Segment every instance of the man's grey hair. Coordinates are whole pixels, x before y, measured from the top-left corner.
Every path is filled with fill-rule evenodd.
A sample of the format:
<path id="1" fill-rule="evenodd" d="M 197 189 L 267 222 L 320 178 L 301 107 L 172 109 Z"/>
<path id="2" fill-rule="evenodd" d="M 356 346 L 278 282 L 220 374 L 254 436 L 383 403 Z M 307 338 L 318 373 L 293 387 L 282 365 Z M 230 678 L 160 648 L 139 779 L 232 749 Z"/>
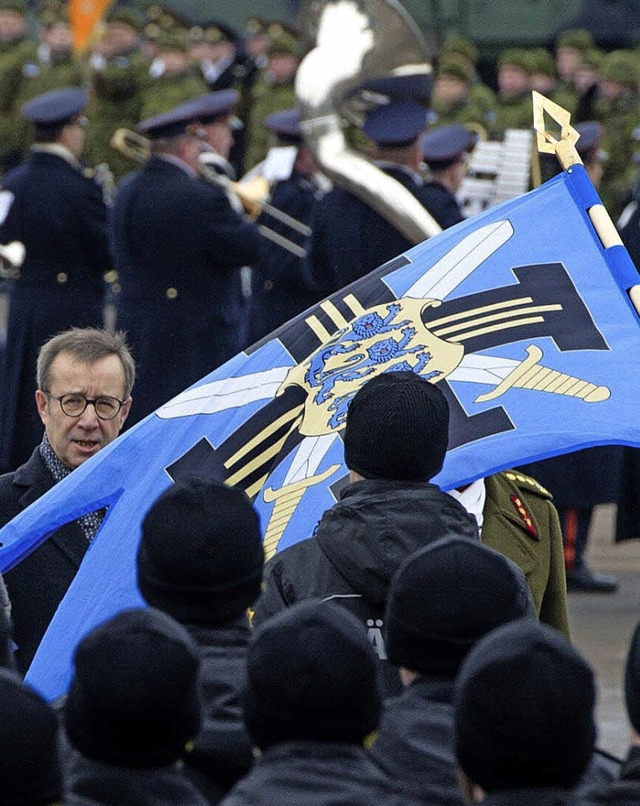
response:
<path id="1" fill-rule="evenodd" d="M 120 359 L 124 375 L 124 400 L 129 399 L 135 380 L 135 364 L 123 332 L 94 328 L 72 328 L 56 335 L 44 343 L 40 349 L 37 362 L 37 388 L 47 391 L 50 387 L 52 366 L 55 359 L 61 353 L 69 354 L 79 361 L 90 364 L 113 354 Z"/>

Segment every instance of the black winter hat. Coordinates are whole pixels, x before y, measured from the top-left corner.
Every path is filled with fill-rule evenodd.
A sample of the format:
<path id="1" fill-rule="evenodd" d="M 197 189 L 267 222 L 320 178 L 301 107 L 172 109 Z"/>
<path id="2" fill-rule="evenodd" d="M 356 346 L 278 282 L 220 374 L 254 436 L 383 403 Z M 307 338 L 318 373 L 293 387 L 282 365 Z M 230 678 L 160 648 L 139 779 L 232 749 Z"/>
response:
<path id="1" fill-rule="evenodd" d="M 147 768 L 170 765 L 181 755 L 187 742 L 197 735 L 201 722 L 201 709 L 198 648 L 186 630 L 168 615 L 153 609 L 123 611 L 89 633 L 76 649 L 74 660 L 75 668 L 65 708 L 66 730 L 72 745 L 87 758 L 115 765 L 133 768 Z"/>
<path id="2" fill-rule="evenodd" d="M 56 715 L 41 696 L 21 681 L 18 675 L 8 669 L 0 669 L 0 745 L 3 749 L 0 753 L 0 806 L 46 806 L 62 799 L 63 784 L 58 745 L 58 721 Z"/>
<path id="3" fill-rule="evenodd" d="M 192 478 L 174 484 L 155 501 L 144 518 L 137 562 L 138 583 L 141 594 L 148 603 L 169 613 L 181 623 L 221 624 L 238 617 L 255 602 L 260 593 L 264 559 L 258 516 L 245 492 L 221 483 Z"/>
<path id="4" fill-rule="evenodd" d="M 314 599 L 294 605 L 271 618 L 258 628 L 249 646 L 247 655 L 248 673 L 243 699 L 246 725 L 257 746 L 263 749 L 283 741 L 308 740 L 361 743 L 365 736 L 377 727 L 381 712 L 381 696 L 378 678 L 378 664 L 362 624 L 351 614 L 337 604 Z"/>
<path id="5" fill-rule="evenodd" d="M 503 555 L 479 542 L 455 535 L 438 540 L 412 554 L 400 567 L 392 580 L 385 618 L 387 656 L 392 663 L 429 675 L 455 677 L 463 659 L 478 640 L 497 626 L 524 617 L 536 618 L 534 604 L 522 570 Z"/>
<path id="6" fill-rule="evenodd" d="M 625 670 L 624 687 L 626 708 L 629 720 L 635 732 L 640 733 L 640 621 L 636 626 L 631 640 L 626 662 Z"/>
<path id="7" fill-rule="evenodd" d="M 455 713 L 456 748 L 459 765 L 471 780 L 488 792 L 533 787 L 572 788 L 580 778 L 592 755 L 596 733 L 594 721 L 595 686 L 593 673 L 589 665 L 561 634 L 547 626 L 529 621 L 518 621 L 499 627 L 476 644 L 463 663 L 457 681 L 454 699 Z"/>
<path id="8" fill-rule="evenodd" d="M 344 435 L 345 466 L 368 479 L 396 480 L 422 482 L 427 481 L 437 474 L 442 467 L 448 443 L 449 411 L 446 399 L 438 388 L 417 374 L 409 371 L 391 371 L 375 377 L 363 385 L 353 398 L 348 410 Z"/>

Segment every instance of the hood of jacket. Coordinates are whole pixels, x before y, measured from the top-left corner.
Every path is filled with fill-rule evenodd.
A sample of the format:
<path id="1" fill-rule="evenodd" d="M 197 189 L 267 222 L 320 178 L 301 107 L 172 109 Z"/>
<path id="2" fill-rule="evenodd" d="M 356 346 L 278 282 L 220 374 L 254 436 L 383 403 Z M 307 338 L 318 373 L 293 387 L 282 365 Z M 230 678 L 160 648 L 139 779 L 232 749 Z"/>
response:
<path id="1" fill-rule="evenodd" d="M 343 489 L 340 502 L 324 514 L 317 527 L 315 536 L 321 549 L 330 561 L 357 593 L 374 605 L 383 605 L 393 575 L 403 560 L 422 547 L 442 537 L 453 535 L 479 540 L 476 519 L 468 514 L 461 504 L 432 484 L 371 480 L 363 480 L 351 484 Z"/>

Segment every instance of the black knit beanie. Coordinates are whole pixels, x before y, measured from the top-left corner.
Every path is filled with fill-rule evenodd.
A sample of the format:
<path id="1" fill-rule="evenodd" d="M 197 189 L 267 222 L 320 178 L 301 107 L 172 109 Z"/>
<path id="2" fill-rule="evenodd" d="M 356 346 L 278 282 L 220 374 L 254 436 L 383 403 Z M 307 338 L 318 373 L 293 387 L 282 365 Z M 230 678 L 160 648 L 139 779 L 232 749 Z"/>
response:
<path id="1" fill-rule="evenodd" d="M 246 494 L 241 490 L 220 483 L 193 478 L 174 484 L 155 501 L 144 518 L 137 562 L 138 585 L 143 598 L 150 604 L 169 613 L 181 623 L 221 624 L 239 617 L 260 595 L 264 557 L 258 516 Z"/>
<path id="2" fill-rule="evenodd" d="M 247 651 L 248 675 L 243 698 L 246 726 L 256 745 L 262 749 L 284 741 L 309 740 L 361 743 L 364 737 L 377 727 L 381 712 L 381 696 L 378 678 L 378 664 L 363 626 L 353 615 L 337 604 L 315 600 L 309 600 L 290 607 L 268 620 L 257 629 Z"/>
<path id="3" fill-rule="evenodd" d="M 595 690 L 594 675 L 589 665 L 561 634 L 547 626 L 529 621 L 518 621 L 499 627 L 476 644 L 461 666 L 454 695 L 456 748 L 459 765 L 472 781 L 488 792 L 531 787 L 572 788 L 582 775 L 592 755 L 596 733 L 594 721 Z"/>
<path id="4" fill-rule="evenodd" d="M 22 682 L 18 675 L 8 669 L 0 669 L 0 781 L 0 806 L 46 806 L 63 799 L 63 784 L 58 744 L 58 721 L 54 712 L 39 694 Z"/>
<path id="5" fill-rule="evenodd" d="M 375 377 L 363 385 L 353 398 L 348 410 L 343 440 L 346 467 L 369 479 L 377 479 L 421 482 L 428 481 L 441 470 L 448 444 L 449 414 L 448 404 L 443 394 L 438 388 L 415 373 L 408 371 L 391 371 Z"/>
<path id="6" fill-rule="evenodd" d="M 640 734 L 640 621 L 636 626 L 630 644 L 625 667 L 624 688 L 626 708 L 629 720 L 635 732 Z"/>
<path id="7" fill-rule="evenodd" d="M 497 626 L 524 617 L 536 618 L 534 604 L 522 570 L 506 557 L 477 541 L 455 536 L 440 539 L 411 555 L 400 567 L 393 578 L 388 598 L 385 620 L 387 655 L 393 664 L 418 671 L 425 675 L 455 677 L 462 661 L 470 649 L 478 640 Z"/>
<path id="8" fill-rule="evenodd" d="M 197 735 L 201 722 L 201 710 L 198 648 L 186 630 L 171 617 L 156 609 L 124 611 L 95 629 L 84 638 L 75 652 L 73 676 L 65 708 L 65 724 L 70 743 L 85 757 L 110 764 L 133 768 L 149 768 L 169 765 L 179 758 L 187 742 Z"/>

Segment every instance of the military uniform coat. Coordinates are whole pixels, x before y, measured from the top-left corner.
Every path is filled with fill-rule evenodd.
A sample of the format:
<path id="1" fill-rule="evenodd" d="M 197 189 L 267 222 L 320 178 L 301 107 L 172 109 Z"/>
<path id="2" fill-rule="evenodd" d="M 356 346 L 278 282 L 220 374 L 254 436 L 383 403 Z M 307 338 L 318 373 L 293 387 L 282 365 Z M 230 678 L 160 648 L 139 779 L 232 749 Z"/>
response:
<path id="1" fill-rule="evenodd" d="M 520 567 L 525 575 L 534 600 L 536 611 L 541 621 L 557 629 L 569 638 L 569 628 L 562 537 L 558 516 L 550 493 L 533 479 L 516 471 L 508 471 L 485 478 L 487 496 L 483 511 L 482 542 L 508 557 Z"/>
<path id="2" fill-rule="evenodd" d="M 311 225 L 313 232 L 309 243 L 306 267 L 310 280 L 319 300 L 341 289 L 414 246 L 397 229 L 370 206 L 342 187 L 335 187 L 315 204 Z M 426 200 L 423 195 L 424 185 L 409 172 L 401 167 L 385 166 L 383 172 L 399 182 L 426 206 Z"/>
<path id="3" fill-rule="evenodd" d="M 256 804 L 277 804 L 281 806 L 367 806 L 382 804 L 389 806 L 415 806 L 419 801 L 397 793 L 392 782 L 369 757 L 362 746 L 340 742 L 290 741 L 273 746 L 264 751 L 252 770 L 231 792 L 222 802 L 223 806 L 252 806 Z"/>
<path id="4" fill-rule="evenodd" d="M 251 341 L 256 342 L 316 303 L 318 299 L 309 286 L 303 267 L 302 259 L 263 237 L 258 258 L 253 267 L 250 323 Z M 271 204 L 300 222 L 309 225 L 314 205 L 318 196 L 318 188 L 311 180 L 294 173 L 290 178 L 277 183 L 272 191 Z M 267 226 L 300 246 L 304 245 L 304 237 L 264 212 L 257 223 Z"/>
<path id="5" fill-rule="evenodd" d="M 460 222 L 464 219 L 456 198 L 446 187 L 438 182 L 427 182 L 423 187 L 420 196 L 424 206 L 443 230 Z"/>
<path id="6" fill-rule="evenodd" d="M 126 330 L 138 368 L 131 418 L 136 422 L 232 357 L 246 345 L 246 308 L 241 288 L 240 266 L 252 264 L 260 243 L 257 229 L 232 209 L 224 191 L 200 179 L 193 178 L 178 166 L 159 157 L 152 157 L 143 168 L 126 179 L 118 190 L 112 211 L 110 232 L 121 291 L 117 300 L 117 327 Z"/>
<path id="7" fill-rule="evenodd" d="M 0 243 L 22 241 L 26 248 L 26 257 L 17 280 L 12 283 L 7 331 L 6 355 L 0 386 L 0 470 L 9 472 L 25 462 L 42 437 L 42 425 L 37 414 L 34 397 L 37 354 L 41 345 L 52 336 L 72 326 L 103 326 L 104 274 L 111 266 L 106 227 L 107 212 L 99 186 L 63 158 L 52 153 L 33 151 L 25 164 L 5 176 L 3 187 L 16 196 L 4 222 L 0 226 Z"/>
<path id="8" fill-rule="evenodd" d="M 20 673 L 26 673 L 41 640 L 59 604 L 75 576 L 89 545 L 79 523 L 75 521 L 61 527 L 34 551 L 14 568 L 3 575 L 11 603 L 14 628 L 14 640 L 17 646 L 16 659 Z M 0 476 L 0 526 L 3 526 L 55 485 L 54 478 L 46 466 L 37 447 L 28 462 L 13 473 Z"/>

